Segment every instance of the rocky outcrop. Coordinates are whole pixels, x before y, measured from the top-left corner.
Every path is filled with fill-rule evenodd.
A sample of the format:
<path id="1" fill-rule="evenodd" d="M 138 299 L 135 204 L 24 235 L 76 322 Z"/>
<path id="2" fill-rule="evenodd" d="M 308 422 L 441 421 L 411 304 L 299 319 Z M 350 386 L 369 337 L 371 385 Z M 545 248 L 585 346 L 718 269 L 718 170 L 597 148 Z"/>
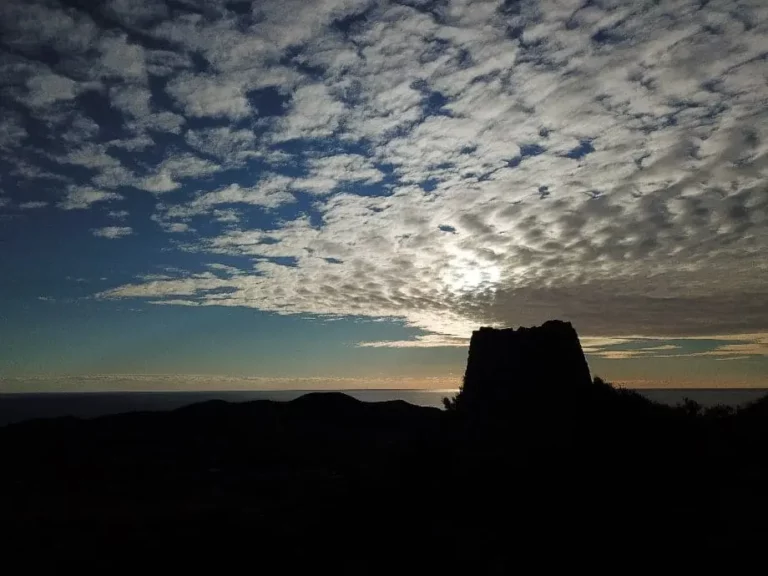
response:
<path id="1" fill-rule="evenodd" d="M 577 390 L 591 383 L 590 372 L 576 331 L 569 322 L 554 320 L 537 327 L 513 329 L 498 329 L 483 327 L 473 333 L 470 344 L 468 361 L 464 381 L 463 397 L 469 403 L 494 403 L 514 395 L 548 395 Z"/>

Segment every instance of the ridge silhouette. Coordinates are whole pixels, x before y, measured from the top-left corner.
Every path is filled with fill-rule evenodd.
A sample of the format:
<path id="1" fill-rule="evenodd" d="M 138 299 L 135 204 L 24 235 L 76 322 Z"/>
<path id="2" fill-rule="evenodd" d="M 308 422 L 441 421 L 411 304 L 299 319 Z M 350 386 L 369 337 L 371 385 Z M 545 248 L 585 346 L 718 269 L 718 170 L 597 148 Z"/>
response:
<path id="1" fill-rule="evenodd" d="M 38 560 L 55 557 L 60 564 L 82 561 L 84 545 L 91 557 L 153 559 L 163 556 L 195 565 L 203 554 L 213 558 L 218 568 L 245 558 L 263 572 L 282 573 L 328 570 L 362 573 L 417 573 L 496 574 L 517 571 L 532 560 L 539 569 L 585 558 L 592 563 L 621 554 L 626 558 L 734 551 L 768 542 L 766 526 L 768 466 L 762 456 L 768 435 L 768 396 L 737 411 L 722 407 L 706 410 L 689 401 L 678 407 L 664 406 L 591 377 L 577 334 L 568 322 L 550 321 L 538 327 L 513 329 L 480 328 L 472 336 L 462 391 L 441 410 L 414 406 L 402 401 L 365 403 L 339 393 L 311 393 L 290 402 L 206 402 L 163 413 L 132 413 L 84 420 L 72 418 L 29 421 L 0 428 L 0 493 L 7 495 L 3 510 L 6 558 L 22 557 L 29 568 Z"/>

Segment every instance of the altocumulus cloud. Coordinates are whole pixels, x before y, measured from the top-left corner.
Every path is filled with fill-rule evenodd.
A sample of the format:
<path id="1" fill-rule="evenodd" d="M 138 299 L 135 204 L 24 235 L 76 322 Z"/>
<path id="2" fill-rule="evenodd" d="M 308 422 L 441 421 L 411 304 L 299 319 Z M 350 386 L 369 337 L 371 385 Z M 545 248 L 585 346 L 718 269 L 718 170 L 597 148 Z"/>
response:
<path id="1" fill-rule="evenodd" d="M 0 157 L 6 165 L 25 166 L 13 202 L 52 202 L 62 210 L 101 210 L 122 198 L 159 196 L 153 214 L 132 214 L 160 227 L 174 248 L 198 253 L 204 263 L 235 255 L 249 263 L 241 269 L 175 273 L 171 278 L 141 279 L 100 292 L 100 298 L 145 298 L 159 304 L 246 306 L 283 314 L 360 315 L 398 318 L 427 332 L 417 344 L 429 346 L 461 344 L 476 324 L 527 324 L 565 316 L 589 336 L 760 334 L 768 329 L 768 199 L 766 175 L 768 168 L 768 5 L 762 1 L 458 1 L 397 3 L 366 1 L 163 2 L 116 0 L 82 11 L 52 2 L 4 2 L 0 10 L 4 115 L 0 116 Z M 132 229 L 111 226 L 93 233 L 116 239 Z M 108 112 L 97 118 L 85 103 L 96 101 Z M 54 197 L 32 197 L 27 190 L 49 190 Z M 43 46 L 57 58 L 42 59 Z"/>
<path id="2" fill-rule="evenodd" d="M 94 236 L 110 239 L 117 239 L 132 234 L 132 228 L 126 227 L 109 226 L 92 230 Z"/>

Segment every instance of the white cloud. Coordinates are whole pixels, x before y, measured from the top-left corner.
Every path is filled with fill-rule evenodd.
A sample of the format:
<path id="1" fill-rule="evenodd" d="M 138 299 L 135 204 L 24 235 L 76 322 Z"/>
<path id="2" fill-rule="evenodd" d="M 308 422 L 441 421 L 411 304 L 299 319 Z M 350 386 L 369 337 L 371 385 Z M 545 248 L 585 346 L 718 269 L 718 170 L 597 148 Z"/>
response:
<path id="1" fill-rule="evenodd" d="M 96 170 L 119 168 L 121 167 L 119 160 L 113 156 L 107 153 L 107 146 L 100 144 L 86 143 L 78 148 L 70 151 L 60 160 L 64 162 L 77 165 Z"/>
<path id="2" fill-rule="evenodd" d="M 15 176 L 28 180 L 39 180 L 37 179 L 53 180 L 63 182 L 72 182 L 71 178 L 53 172 L 31 163 L 24 159 L 19 158 L 9 170 L 9 174 Z"/>
<path id="3" fill-rule="evenodd" d="M 137 177 L 133 172 L 121 165 L 119 161 L 113 162 L 115 163 L 92 167 L 97 171 L 91 180 L 94 186 L 106 188 L 117 188 L 121 186 L 136 186 Z"/>
<path id="4" fill-rule="evenodd" d="M 93 203 L 105 202 L 122 199 L 121 195 L 113 192 L 109 192 L 86 186 L 70 186 L 64 199 L 57 204 L 60 209 L 67 210 L 89 209 Z"/>
<path id="5" fill-rule="evenodd" d="M 250 106 L 245 93 L 246 87 L 244 80 L 234 77 L 227 77 L 196 75 L 189 73 L 183 73 L 170 82 L 168 89 L 169 94 L 175 98 L 184 109 L 187 115 L 199 116 L 227 117 L 233 119 L 238 119 L 250 115 Z"/>
<path id="6" fill-rule="evenodd" d="M 290 189 L 293 179 L 283 176 L 268 174 L 263 176 L 258 183 L 250 187 L 233 184 L 214 190 L 200 193 L 192 200 L 186 203 L 172 205 L 158 204 L 158 212 L 151 218 L 168 229 L 175 220 L 188 220 L 193 217 L 208 214 L 215 220 L 219 222 L 238 222 L 240 218 L 236 210 L 230 209 L 216 209 L 222 205 L 236 204 L 258 206 L 267 210 L 276 208 L 283 205 L 294 203 L 296 200 Z"/>
<path id="7" fill-rule="evenodd" d="M 69 78 L 52 73 L 31 76 L 26 83 L 29 92 L 25 101 L 33 107 L 44 106 L 63 100 L 71 100 L 76 97 L 80 89 L 77 82 Z"/>
<path id="8" fill-rule="evenodd" d="M 300 138 L 318 138 L 331 136 L 338 127 L 340 120 L 345 109 L 344 105 L 333 97 L 325 86 L 321 84 L 312 84 L 300 87 L 293 92 L 290 110 L 281 121 L 281 127 L 274 137 L 279 141 Z"/>
<path id="9" fill-rule="evenodd" d="M 768 356 L 768 333 L 758 333 L 756 334 L 726 335 L 714 338 L 718 340 L 734 342 L 725 344 L 718 342 L 714 349 L 702 352 L 691 353 L 687 356 L 711 356 L 720 359 L 741 358 L 755 356 Z"/>
<path id="10" fill-rule="evenodd" d="M 150 176 L 141 179 L 135 183 L 135 186 L 140 189 L 156 193 L 169 192 L 179 188 L 180 184 L 174 180 L 172 175 L 166 171 L 161 171 L 160 173 Z"/>
<path id="11" fill-rule="evenodd" d="M 236 210 L 232 209 L 216 209 L 218 210 L 213 210 L 212 215 L 214 220 L 220 223 L 236 223 L 240 221 L 240 214 Z"/>
<path id="12" fill-rule="evenodd" d="M 185 223 L 179 223 L 178 222 L 169 224 L 166 228 L 166 231 L 172 233 L 182 233 L 190 231 L 191 229 L 189 225 Z"/>
<path id="13" fill-rule="evenodd" d="M 422 348 L 445 347 L 467 347 L 469 344 L 469 339 L 465 338 L 457 338 L 440 335 L 433 334 L 418 337 L 412 340 L 358 342 L 358 347 L 378 348 Z"/>
<path id="14" fill-rule="evenodd" d="M 0 117 L 0 150 L 5 150 L 10 149 L 20 144 L 27 136 L 27 132 L 19 115 L 15 113 L 7 112 Z"/>
<path id="15" fill-rule="evenodd" d="M 182 127 L 186 121 L 182 116 L 168 111 L 157 112 L 144 118 L 135 126 L 146 129 L 177 134 L 181 132 Z"/>
<path id="16" fill-rule="evenodd" d="M 240 161 L 257 154 L 251 150 L 255 144 L 256 136 L 253 131 L 242 129 L 233 129 L 229 127 L 217 127 L 209 129 L 191 130 L 187 132 L 186 139 L 190 146 L 205 154 L 215 156 L 227 162 Z"/>
<path id="17" fill-rule="evenodd" d="M 136 81 L 144 80 L 146 73 L 143 46 L 128 42 L 126 36 L 107 36 L 102 39 L 99 45 L 101 52 L 100 64 L 105 75 Z"/>
<path id="18" fill-rule="evenodd" d="M 205 266 L 211 269 L 221 272 L 228 275 L 238 275 L 244 272 L 238 268 L 218 263 L 210 263 Z"/>
<path id="19" fill-rule="evenodd" d="M 185 233 L 194 230 L 185 222 L 173 221 L 166 216 L 168 215 L 161 212 L 152 215 L 150 219 L 155 222 L 167 233 Z M 173 277 L 163 277 L 169 279 Z M 145 279 L 151 279 L 144 276 Z M 155 279 L 157 278 L 150 278 Z"/>
<path id="20" fill-rule="evenodd" d="M 136 180 L 132 185 L 140 189 L 156 193 L 169 192 L 178 189 L 181 185 L 179 181 L 181 179 L 207 176 L 222 170 L 222 166 L 188 153 L 182 153 L 176 154 L 172 153 L 157 167 L 155 173 Z"/>
<path id="21" fill-rule="evenodd" d="M 99 125 L 90 117 L 78 113 L 73 116 L 66 131 L 62 133 L 61 138 L 66 141 L 71 143 L 78 144 L 85 142 L 95 137 L 99 132 Z"/>
<path id="22" fill-rule="evenodd" d="M 216 173 L 222 169 L 218 164 L 188 153 L 180 153 L 167 156 L 160 166 L 160 171 L 167 171 L 174 175 L 181 178 L 185 178 L 205 176 Z"/>
<path id="23" fill-rule="evenodd" d="M 133 152 L 145 149 L 153 145 L 154 141 L 149 137 L 145 135 L 130 138 L 110 141 L 108 146 Z"/>
<path id="24" fill-rule="evenodd" d="M 19 209 L 24 210 L 33 210 L 43 208 L 48 206 L 48 202 L 42 201 L 30 201 L 26 202 L 19 203 Z"/>
<path id="25" fill-rule="evenodd" d="M 126 227 L 109 226 L 92 230 L 93 235 L 98 237 L 110 239 L 118 239 L 132 234 L 133 232 L 132 228 Z"/>
<path id="26" fill-rule="evenodd" d="M 252 187 L 242 187 L 237 184 L 232 184 L 214 191 L 203 193 L 188 205 L 192 208 L 206 211 L 220 204 L 246 204 L 268 208 L 275 208 L 284 204 L 289 204 L 295 202 L 295 197 L 288 190 L 291 180 L 285 177 L 272 175 L 264 178 L 256 185 Z"/>
<path id="27" fill-rule="evenodd" d="M 710 335 L 704 337 L 690 336 L 685 339 L 686 343 L 707 340 L 702 344 L 710 349 L 701 350 L 701 345 L 697 346 L 695 350 L 689 349 L 680 344 L 670 344 L 654 345 L 647 342 L 664 340 L 664 337 L 629 337 L 618 339 L 607 339 L 597 344 L 591 343 L 583 346 L 585 353 L 599 358 L 620 360 L 634 358 L 704 358 L 709 357 L 720 360 L 724 360 L 736 358 L 743 359 L 759 356 L 768 356 L 768 333 L 746 333 L 742 334 Z M 631 347 L 626 349 L 616 348 L 617 344 L 631 344 Z"/>
<path id="28" fill-rule="evenodd" d="M 151 104 L 152 95 L 148 87 L 140 85 L 123 84 L 110 89 L 110 98 L 112 105 L 123 113 L 126 117 L 126 126 L 140 135 L 127 141 L 128 146 L 141 147 L 153 144 L 147 136 L 142 134 L 145 130 L 152 130 L 178 134 L 185 122 L 184 118 L 174 113 L 167 111 L 157 111 Z"/>
<path id="29" fill-rule="evenodd" d="M 166 50 L 161 50 L 145 49 L 145 55 L 147 70 L 150 74 L 163 77 L 171 75 L 179 71 L 189 69 L 193 67 L 190 59 L 188 55 Z"/>
<path id="30" fill-rule="evenodd" d="M 514 10 L 489 2 L 417 3 L 417 7 L 377 2 L 258 2 L 251 17 L 239 16 L 220 3 L 194 13 L 178 10 L 168 20 L 161 5 L 117 0 L 104 5 L 107 16 L 154 39 L 147 48 L 99 28 L 84 14 L 38 6 L 0 9 L 2 34 L 20 55 L 49 43 L 62 57 L 49 71 L 16 55 L 0 62 L 13 99 L 27 91 L 36 121 L 63 152 L 47 154 L 88 179 L 69 190 L 91 190 L 91 199 L 64 201 L 61 206 L 85 207 L 124 186 L 166 195 L 154 217 L 167 232 L 195 231 L 184 248 L 206 255 L 237 255 L 251 259 L 256 269 L 226 278 L 183 275 L 114 287 L 105 297 L 142 297 L 154 302 L 255 307 L 283 314 L 361 315 L 401 319 L 428 332 L 416 345 L 463 341 L 476 324 L 533 324 L 557 315 L 574 321 L 581 333 L 597 337 L 757 332 L 768 328 L 767 294 L 768 201 L 764 195 L 768 166 L 768 96 L 764 82 L 768 8 L 759 2 L 640 1 L 624 5 L 601 2 L 586 6 L 560 2 L 519 3 Z M 101 83 L 115 111 L 122 114 L 125 132 L 106 144 L 95 139 L 110 128 L 74 116 L 77 96 Z M 0 150 L 11 155 L 29 142 L 21 116 L 1 119 Z M 15 177 L 30 179 L 43 169 L 19 160 Z M 366 15 L 345 28 L 328 24 L 366 9 Z M 745 355 L 745 343 L 733 342 L 730 351 Z M 253 206 L 260 207 L 259 224 L 249 215 Z M 273 87 L 268 97 L 253 91 Z M 163 78 L 148 82 L 146 71 Z"/>
<path id="31" fill-rule="evenodd" d="M 112 106 L 134 118 L 141 118 L 149 116 L 151 112 L 150 104 L 151 94 L 150 90 L 144 86 L 127 84 L 114 86 L 110 89 L 110 98 Z"/>
<path id="32" fill-rule="evenodd" d="M 311 159 L 308 168 L 309 175 L 297 178 L 290 184 L 293 189 L 319 195 L 325 195 L 342 186 L 352 183 L 374 184 L 380 182 L 385 175 L 367 158 L 357 154 L 340 154 Z"/>
<path id="33" fill-rule="evenodd" d="M 91 18 L 85 12 L 73 10 L 65 10 L 58 6 L 46 6 L 41 3 L 31 2 L 10 2 L 0 2 L 0 26 L 4 33 L 4 42 L 20 50 L 35 50 L 43 46 L 67 53 L 82 53 L 89 49 L 98 33 L 98 29 Z"/>
<path id="34" fill-rule="evenodd" d="M 167 21 L 158 26 L 154 32 L 160 37 L 183 47 L 188 51 L 200 53 L 219 72 L 247 70 L 255 66 L 260 67 L 266 55 L 275 53 L 273 45 L 262 35 L 250 34 L 239 26 L 237 20 L 231 17 L 217 18 L 212 21 L 198 14 L 183 14 L 171 21 Z"/>

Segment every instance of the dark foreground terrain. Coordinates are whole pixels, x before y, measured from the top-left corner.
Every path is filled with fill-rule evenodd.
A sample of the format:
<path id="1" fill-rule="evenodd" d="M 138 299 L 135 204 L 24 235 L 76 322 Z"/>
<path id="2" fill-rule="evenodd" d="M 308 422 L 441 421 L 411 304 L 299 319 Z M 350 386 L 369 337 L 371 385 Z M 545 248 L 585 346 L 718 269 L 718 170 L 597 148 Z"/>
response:
<path id="1" fill-rule="evenodd" d="M 27 422 L 0 428 L 2 516 L 4 558 L 22 558 L 25 568 L 51 559 L 60 567 L 105 558 L 109 566 L 169 558 L 179 567 L 211 559 L 232 569 L 247 560 L 250 571 L 273 574 L 307 571 L 314 573 L 508 573 L 533 560 L 538 567 L 619 557 L 626 564 L 639 557 L 740 551 L 768 544 L 768 467 L 764 452 L 768 438 L 768 399 L 734 412 L 722 408 L 701 412 L 694 404 L 671 409 L 591 378 L 571 325 L 549 323 L 529 331 L 478 331 L 473 338 L 463 392 L 443 411 L 400 402 L 364 403 L 341 394 L 310 394 L 291 402 L 203 403 L 165 413 L 137 413 L 84 420 L 65 418 Z M 541 363 L 545 353 L 555 352 L 559 362 Z"/>

